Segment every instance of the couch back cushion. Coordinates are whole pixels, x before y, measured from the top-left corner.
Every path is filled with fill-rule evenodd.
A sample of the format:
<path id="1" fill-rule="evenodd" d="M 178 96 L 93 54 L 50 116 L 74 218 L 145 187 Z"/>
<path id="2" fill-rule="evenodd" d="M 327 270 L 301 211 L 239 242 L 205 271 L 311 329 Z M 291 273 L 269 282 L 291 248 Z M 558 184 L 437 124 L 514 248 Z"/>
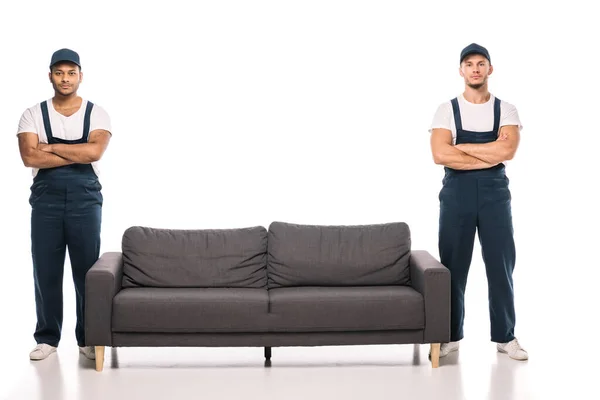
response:
<path id="1" fill-rule="evenodd" d="M 160 229 L 136 226 L 127 229 L 122 238 L 123 266 L 123 287 L 195 287 L 265 288 L 267 284 L 266 266 L 267 230 L 263 227 L 253 227 L 236 229 L 188 230 Z"/>
<path id="2" fill-rule="evenodd" d="M 410 231 L 408 225 L 402 222 L 368 225 L 342 226 L 325 226 L 292 224 L 283 222 L 274 222 L 269 226 L 268 239 L 268 256 L 267 265 L 269 288 L 300 286 L 357 286 L 380 285 L 407 285 L 410 279 L 409 263 L 411 244 Z"/>

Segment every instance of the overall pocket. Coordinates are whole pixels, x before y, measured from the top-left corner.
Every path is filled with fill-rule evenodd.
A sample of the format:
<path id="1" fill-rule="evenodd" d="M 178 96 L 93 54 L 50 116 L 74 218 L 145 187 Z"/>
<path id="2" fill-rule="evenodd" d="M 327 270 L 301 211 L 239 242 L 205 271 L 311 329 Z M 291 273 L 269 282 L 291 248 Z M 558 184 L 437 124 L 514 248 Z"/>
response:
<path id="1" fill-rule="evenodd" d="M 31 206 L 34 206 L 42 197 L 48 190 L 48 184 L 44 182 L 40 181 L 33 183 L 30 188 L 31 193 L 29 198 L 29 202 Z"/>
<path id="2" fill-rule="evenodd" d="M 98 180 L 87 180 L 83 182 L 82 186 L 85 193 L 85 200 L 91 200 L 92 202 L 99 203 L 101 206 L 103 202 L 103 197 L 101 192 L 102 186 Z"/>

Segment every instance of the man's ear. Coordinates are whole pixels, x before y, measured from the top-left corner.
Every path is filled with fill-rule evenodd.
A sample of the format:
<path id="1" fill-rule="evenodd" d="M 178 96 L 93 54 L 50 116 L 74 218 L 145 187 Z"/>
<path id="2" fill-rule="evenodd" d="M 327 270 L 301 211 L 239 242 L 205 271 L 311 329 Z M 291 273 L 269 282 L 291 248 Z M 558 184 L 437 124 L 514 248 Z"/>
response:
<path id="1" fill-rule="evenodd" d="M 491 75 L 492 74 L 494 70 L 492 65 L 490 65 L 488 75 Z"/>
<path id="2" fill-rule="evenodd" d="M 464 75 L 462 71 L 462 67 L 463 66 L 459 67 L 459 72 L 460 76 L 464 78 Z"/>

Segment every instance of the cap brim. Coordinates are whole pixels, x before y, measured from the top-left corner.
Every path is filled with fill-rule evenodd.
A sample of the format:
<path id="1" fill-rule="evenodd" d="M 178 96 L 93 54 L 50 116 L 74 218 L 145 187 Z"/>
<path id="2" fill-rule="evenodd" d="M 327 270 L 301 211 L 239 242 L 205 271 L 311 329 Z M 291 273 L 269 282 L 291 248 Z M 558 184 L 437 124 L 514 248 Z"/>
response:
<path id="1" fill-rule="evenodd" d="M 473 50 L 475 51 L 470 51 L 464 54 L 461 58 L 461 62 L 467 57 L 471 55 L 477 54 L 482 56 L 489 60 L 489 59 L 486 54 L 479 51 Z"/>
<path id="2" fill-rule="evenodd" d="M 64 59 L 62 60 L 57 60 L 53 62 L 50 66 L 51 67 L 59 63 L 63 62 L 67 62 L 72 63 L 80 67 L 81 69 L 81 65 L 77 62 L 73 60 L 68 59 Z"/>

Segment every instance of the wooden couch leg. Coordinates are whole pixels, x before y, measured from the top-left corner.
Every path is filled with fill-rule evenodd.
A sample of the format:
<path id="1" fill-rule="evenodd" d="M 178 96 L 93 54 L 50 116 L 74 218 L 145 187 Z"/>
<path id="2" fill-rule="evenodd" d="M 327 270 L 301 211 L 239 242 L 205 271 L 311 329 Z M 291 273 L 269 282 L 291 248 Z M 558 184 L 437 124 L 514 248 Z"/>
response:
<path id="1" fill-rule="evenodd" d="M 431 344 L 431 358 L 432 368 L 438 368 L 439 366 L 440 345 L 440 343 L 435 343 Z"/>
<path id="2" fill-rule="evenodd" d="M 105 347 L 106 346 L 95 346 L 95 353 L 96 371 L 100 372 L 101 371 L 103 370 Z"/>

